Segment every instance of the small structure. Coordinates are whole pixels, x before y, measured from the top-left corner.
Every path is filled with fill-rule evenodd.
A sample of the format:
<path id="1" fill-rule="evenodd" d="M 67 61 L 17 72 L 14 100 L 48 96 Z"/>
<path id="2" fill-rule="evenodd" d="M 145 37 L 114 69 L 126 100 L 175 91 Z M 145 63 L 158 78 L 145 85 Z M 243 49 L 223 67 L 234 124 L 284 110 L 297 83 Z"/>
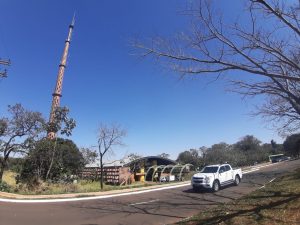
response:
<path id="1" fill-rule="evenodd" d="M 105 183 L 116 184 L 125 184 L 134 182 L 138 181 L 141 182 L 148 181 L 153 182 L 157 182 L 182 181 L 185 174 L 189 173 L 191 168 L 192 164 L 180 165 L 175 161 L 157 156 L 148 156 L 146 157 L 142 157 L 132 161 L 128 160 L 130 159 L 118 160 L 104 165 L 104 179 Z M 101 173 L 99 165 L 93 164 L 86 167 L 82 173 L 82 178 L 85 178 L 97 180 L 99 179 Z"/>
<path id="2" fill-rule="evenodd" d="M 106 183 L 118 185 L 121 184 L 126 184 L 131 181 L 130 180 L 131 175 L 130 168 L 119 165 L 107 165 L 103 167 L 104 178 L 103 176 L 105 184 Z M 95 164 L 85 167 L 81 174 L 81 178 L 85 179 L 98 180 L 100 179 L 101 173 L 100 167 L 98 164 Z"/>
<path id="3" fill-rule="evenodd" d="M 161 173 L 158 173 L 158 168 L 163 168 L 168 165 L 177 165 L 176 161 L 174 161 L 170 159 L 157 156 L 148 156 L 146 157 L 142 157 L 132 161 L 125 163 L 124 166 L 130 167 L 132 172 L 134 175 L 134 180 L 137 181 L 154 181 L 154 177 L 158 178 L 157 179 L 156 181 L 160 181 L 159 180 Z"/>

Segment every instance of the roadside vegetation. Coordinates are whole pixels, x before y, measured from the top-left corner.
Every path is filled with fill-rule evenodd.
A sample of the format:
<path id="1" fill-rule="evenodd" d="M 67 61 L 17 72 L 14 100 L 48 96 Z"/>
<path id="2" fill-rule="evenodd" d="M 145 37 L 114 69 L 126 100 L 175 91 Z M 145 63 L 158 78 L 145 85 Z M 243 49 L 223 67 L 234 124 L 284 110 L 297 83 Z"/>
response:
<path id="1" fill-rule="evenodd" d="M 30 195 L 35 195 L 35 194 L 39 195 L 43 194 L 44 195 L 58 194 L 75 193 L 79 193 L 98 192 L 100 189 L 100 181 L 80 180 L 79 179 L 78 183 L 66 182 L 42 182 L 37 185 L 33 187 L 22 183 L 17 184 L 15 180 L 17 173 L 10 171 L 6 171 L 4 174 L 2 183 L 0 185 L 0 191 L 19 194 Z M 157 185 L 161 183 L 154 183 L 136 182 L 127 186 L 112 185 L 104 184 L 102 191 L 120 190 L 127 188 L 127 189 L 141 187 Z"/>
<path id="2" fill-rule="evenodd" d="M 290 156 L 294 155 L 290 148 L 284 148 L 283 144 L 278 144 L 273 140 L 269 143 L 263 143 L 257 138 L 251 135 L 246 135 L 248 136 L 243 137 L 237 142 L 233 144 L 228 144 L 224 142 L 212 145 L 211 147 L 201 147 L 197 149 L 192 149 L 182 152 L 178 155 L 177 162 L 184 164 L 189 163 L 193 164 L 195 167 L 200 169 L 206 165 L 211 164 L 216 164 L 228 162 L 235 167 L 239 167 L 250 166 L 255 164 L 269 161 L 269 155 L 283 153 Z M 293 137 L 293 142 L 300 140 L 300 135 L 295 141 Z"/>
<path id="3" fill-rule="evenodd" d="M 276 180 L 266 185 L 265 188 L 259 189 L 239 199 L 233 201 L 205 211 L 198 214 L 186 221 L 179 222 L 180 225 L 204 225 L 215 224 L 226 225 L 224 224 L 238 225 L 242 224 L 249 225 L 255 224 L 259 225 L 272 224 L 290 224 L 288 225 L 298 224 L 300 220 L 300 168 L 294 172 L 276 179 Z"/>

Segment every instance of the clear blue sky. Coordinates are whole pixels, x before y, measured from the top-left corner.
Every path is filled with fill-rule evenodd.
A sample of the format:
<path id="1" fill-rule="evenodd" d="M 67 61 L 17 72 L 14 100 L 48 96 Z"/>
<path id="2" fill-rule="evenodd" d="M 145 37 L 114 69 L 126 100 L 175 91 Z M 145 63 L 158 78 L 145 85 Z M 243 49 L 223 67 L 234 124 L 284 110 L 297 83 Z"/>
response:
<path id="1" fill-rule="evenodd" d="M 141 60 L 131 55 L 130 38 L 138 36 L 149 37 L 158 34 L 169 36 L 186 29 L 189 25 L 189 19 L 179 15 L 181 10 L 185 9 L 186 1 L 175 1 L 161 0 L 143 1 L 139 0 L 123 1 L 104 0 L 100 1 L 59 0 L 45 1 L 29 0 L 25 1 L 13 0 L 2 0 L 0 6 L 0 58 L 10 57 L 12 65 L 9 69 L 9 78 L 0 80 L 0 113 L 4 116 L 8 104 L 22 103 L 28 109 L 40 111 L 48 118 L 59 63 L 69 25 L 75 10 L 77 14 L 75 28 L 70 50 L 70 54 L 64 80 L 61 104 L 71 108 L 71 116 L 78 122 L 71 138 L 79 147 L 88 147 L 96 144 L 96 129 L 100 123 L 120 122 L 128 131 L 128 135 L 124 140 L 127 145 L 112 158 L 118 158 L 127 153 L 135 152 L 144 155 L 156 155 L 163 152 L 169 153 L 174 160 L 181 151 L 202 146 L 208 146 L 223 141 L 231 144 L 248 134 L 254 135 L 262 141 L 269 143 L 271 139 L 282 142 L 275 131 L 269 130 L 259 118 L 252 118 L 248 114 L 259 99 L 244 101 L 238 95 L 226 92 L 223 81 L 208 84 L 208 78 L 179 81 L 177 75 L 167 71 L 163 71 L 150 60 Z M 218 1 L 221 10 L 231 18 L 242 9 L 241 1 Z"/>

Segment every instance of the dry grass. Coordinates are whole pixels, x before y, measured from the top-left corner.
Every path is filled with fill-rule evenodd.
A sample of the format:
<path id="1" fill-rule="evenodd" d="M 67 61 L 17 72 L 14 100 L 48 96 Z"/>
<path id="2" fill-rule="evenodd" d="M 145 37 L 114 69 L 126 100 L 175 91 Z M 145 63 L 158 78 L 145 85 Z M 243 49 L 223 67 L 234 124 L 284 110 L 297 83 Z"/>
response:
<path id="1" fill-rule="evenodd" d="M 18 175 L 14 172 L 10 171 L 4 171 L 3 177 L 3 181 L 5 182 L 10 186 L 14 188 L 15 186 L 16 188 L 16 183 L 15 176 Z"/>
<path id="2" fill-rule="evenodd" d="M 103 190 L 100 189 L 100 185 L 99 182 L 80 181 L 79 183 L 75 184 L 62 184 L 46 183 L 42 183 L 38 186 L 36 186 L 33 188 L 27 188 L 27 186 L 23 185 L 22 184 L 17 187 L 14 192 L 19 194 L 30 195 L 46 195 L 57 194 L 78 193 L 83 193 L 94 192 L 105 191 L 116 190 L 134 188 L 148 186 L 150 185 L 146 183 L 137 183 L 130 185 L 125 186 L 113 185 L 104 185 L 104 186 Z"/>
<path id="3" fill-rule="evenodd" d="M 267 225 L 284 224 L 293 225 L 299 224 L 300 218 L 300 169 L 292 174 L 276 179 L 276 181 L 269 184 L 263 189 L 258 190 L 240 199 L 231 202 L 210 210 L 201 213 L 184 222 L 178 223 L 184 225 L 209 224 L 217 224 L 224 225 L 228 224 L 233 225 L 238 225 L 242 224 L 249 225 Z"/>
<path id="4" fill-rule="evenodd" d="M 29 187 L 24 184 L 16 184 L 15 178 L 17 174 L 11 171 L 5 171 L 3 178 L 3 181 L 7 183 L 10 187 L 11 192 L 27 195 L 37 194 L 40 195 L 58 194 L 75 193 L 81 193 L 96 192 L 100 191 L 100 185 L 99 181 L 88 181 L 82 180 L 75 184 L 63 184 L 51 183 L 41 182 L 39 186 Z M 123 186 L 115 185 L 105 185 L 102 191 L 106 191 L 124 189 L 141 187 L 154 185 L 155 183 L 152 184 L 140 182 L 135 183 L 130 185 Z"/>

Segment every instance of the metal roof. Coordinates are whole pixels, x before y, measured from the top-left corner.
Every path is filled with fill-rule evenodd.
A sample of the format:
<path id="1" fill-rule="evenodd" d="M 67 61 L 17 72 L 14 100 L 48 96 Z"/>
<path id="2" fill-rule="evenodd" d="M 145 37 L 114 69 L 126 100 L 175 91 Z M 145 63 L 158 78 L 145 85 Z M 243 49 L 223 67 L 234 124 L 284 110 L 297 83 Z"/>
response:
<path id="1" fill-rule="evenodd" d="M 145 156 L 147 157 L 142 157 L 137 159 L 124 164 L 124 166 L 129 166 L 131 164 L 144 160 L 153 159 L 151 160 L 159 159 L 157 160 L 162 160 L 167 162 L 166 165 L 172 164 L 174 165 L 179 164 L 175 161 L 167 158 L 165 158 L 158 156 Z"/>
<path id="2" fill-rule="evenodd" d="M 104 163 L 104 167 L 117 166 L 128 166 L 134 163 L 136 163 L 140 161 L 152 159 L 153 160 L 162 160 L 166 162 L 166 165 L 172 164 L 173 165 L 179 164 L 175 161 L 167 158 L 165 158 L 158 156 L 145 156 L 147 157 L 143 157 L 130 161 L 130 159 L 129 158 L 121 159 L 122 160 L 117 160 L 110 162 Z M 100 167 L 100 166 L 99 162 L 95 162 L 97 163 L 92 163 L 85 166 L 85 167 L 89 168 L 90 167 Z"/>

